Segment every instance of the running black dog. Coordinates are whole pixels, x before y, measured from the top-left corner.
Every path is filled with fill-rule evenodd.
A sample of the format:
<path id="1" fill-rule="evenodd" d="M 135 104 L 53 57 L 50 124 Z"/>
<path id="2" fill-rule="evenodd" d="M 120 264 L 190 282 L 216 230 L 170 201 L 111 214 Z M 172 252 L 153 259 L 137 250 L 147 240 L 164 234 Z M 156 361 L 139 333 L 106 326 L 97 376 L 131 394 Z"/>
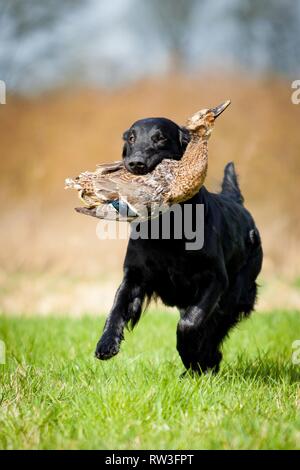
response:
<path id="1" fill-rule="evenodd" d="M 204 246 L 197 250 L 186 250 L 186 238 L 177 239 L 171 235 L 171 239 L 130 239 L 124 264 L 124 278 L 116 294 L 114 304 L 106 322 L 104 330 L 96 349 L 96 357 L 103 360 L 111 358 L 119 352 L 120 344 L 123 338 L 124 327 L 130 323 L 133 328 L 140 318 L 145 299 L 159 296 L 166 305 L 179 307 L 180 318 L 177 328 L 177 349 L 186 368 L 200 373 L 209 370 L 218 371 L 222 355 L 220 351 L 221 344 L 231 328 L 244 316 L 248 316 L 254 308 L 257 292 L 256 279 L 261 269 L 263 255 L 259 233 L 251 216 L 244 206 L 233 163 L 229 163 L 225 168 L 221 192 L 217 194 L 211 193 L 204 187 L 188 203 L 195 207 L 199 204 L 204 204 Z M 124 135 L 125 142 L 123 152 L 125 166 L 133 173 L 142 174 L 152 170 L 163 158 L 181 158 L 189 140 L 188 132 L 171 121 L 163 118 L 138 120 Z"/>

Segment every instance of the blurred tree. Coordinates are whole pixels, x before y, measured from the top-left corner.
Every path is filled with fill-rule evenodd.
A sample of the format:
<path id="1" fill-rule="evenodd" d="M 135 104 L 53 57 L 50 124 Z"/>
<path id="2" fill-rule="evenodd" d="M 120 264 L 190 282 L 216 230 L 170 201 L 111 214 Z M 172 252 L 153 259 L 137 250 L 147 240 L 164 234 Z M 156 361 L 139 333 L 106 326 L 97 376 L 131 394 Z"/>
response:
<path id="1" fill-rule="evenodd" d="M 0 0 L 0 78 L 5 80 L 9 88 L 18 87 L 25 79 L 25 75 L 29 73 L 33 61 L 38 60 L 41 54 L 52 56 L 50 55 L 56 52 L 51 47 L 55 42 L 51 37 L 51 33 L 54 29 L 54 26 L 61 22 L 67 12 L 79 5 L 83 3 L 83 0 L 48 0 L 44 2 L 37 0 Z M 44 48 L 45 42 L 45 35 L 49 32 L 47 39 L 48 47 Z M 28 49 L 24 48 L 24 44 L 28 44 Z"/>
<path id="2" fill-rule="evenodd" d="M 90 83 L 109 87 L 122 84 L 128 81 L 164 72 L 172 67 L 183 70 L 204 67 L 243 65 L 250 72 L 275 71 L 296 77 L 300 70 L 300 0 L 214 0 L 131 0 L 43 0 L 0 0 L 0 78 L 7 83 L 7 88 L 27 93 L 33 93 L 72 83 Z"/>
<path id="3" fill-rule="evenodd" d="M 232 7 L 231 11 L 237 23 L 239 34 L 239 41 L 236 45 L 236 52 L 238 57 L 242 60 L 245 65 L 251 65 L 271 71 L 278 71 L 287 74 L 295 73 L 295 69 L 299 69 L 300 59 L 300 4 L 299 0 L 264 0 L 245 0 L 236 2 Z"/>
<path id="4" fill-rule="evenodd" d="M 146 3 L 147 8 L 152 19 L 152 25 L 153 29 L 170 52 L 171 58 L 175 66 L 181 66 L 184 61 L 186 44 L 189 33 L 189 26 L 194 7 L 196 3 L 202 3 L 206 0 L 156 0 L 151 0 Z"/>
<path id="5" fill-rule="evenodd" d="M 49 26 L 61 18 L 62 13 L 63 14 L 71 8 L 75 8 L 79 5 L 83 3 L 83 0 L 47 0 L 46 2 L 42 2 L 39 0 L 0 0 L 0 4 L 2 13 L 2 20 L 7 20 L 9 17 L 13 19 L 14 28 L 14 32 L 17 39 L 21 39 L 22 36 L 37 29 L 42 29 Z"/>

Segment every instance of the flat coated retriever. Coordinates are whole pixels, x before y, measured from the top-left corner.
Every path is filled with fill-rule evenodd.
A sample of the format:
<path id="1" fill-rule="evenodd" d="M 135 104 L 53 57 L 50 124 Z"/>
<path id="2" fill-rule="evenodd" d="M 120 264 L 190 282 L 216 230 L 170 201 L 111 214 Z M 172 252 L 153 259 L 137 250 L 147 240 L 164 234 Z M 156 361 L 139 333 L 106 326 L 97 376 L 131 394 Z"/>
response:
<path id="1" fill-rule="evenodd" d="M 261 269 L 263 255 L 259 233 L 252 217 L 244 206 L 233 163 L 229 163 L 225 168 L 221 192 L 217 194 L 211 193 L 204 186 L 188 203 L 194 206 L 204 204 L 204 246 L 198 250 L 187 250 L 184 237 L 180 239 L 171 236 L 170 240 L 162 239 L 134 239 L 130 238 L 125 259 L 123 280 L 116 294 L 113 306 L 105 324 L 104 330 L 96 349 L 96 357 L 102 360 L 111 358 L 119 352 L 120 344 L 123 339 L 124 328 L 130 324 L 133 328 L 140 318 L 144 302 L 159 296 L 166 305 L 179 307 L 180 318 L 177 328 L 177 349 L 185 367 L 199 373 L 209 370 L 218 371 L 222 355 L 220 351 L 221 344 L 231 328 L 244 316 L 248 316 L 254 308 L 257 292 L 256 279 Z M 142 174 L 152 170 L 163 158 L 181 158 L 189 140 L 188 131 L 165 118 L 151 118 L 137 121 L 123 136 L 125 141 L 123 152 L 124 163 L 128 170 L 134 173 Z"/>

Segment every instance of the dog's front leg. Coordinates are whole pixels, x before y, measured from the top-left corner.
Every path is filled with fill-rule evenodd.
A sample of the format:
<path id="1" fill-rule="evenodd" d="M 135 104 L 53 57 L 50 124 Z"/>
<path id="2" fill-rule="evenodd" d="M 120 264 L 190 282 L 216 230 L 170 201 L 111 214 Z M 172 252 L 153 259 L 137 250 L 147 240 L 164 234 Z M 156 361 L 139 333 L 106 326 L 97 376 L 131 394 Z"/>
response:
<path id="1" fill-rule="evenodd" d="M 141 312 L 145 294 L 143 288 L 130 278 L 130 273 L 126 273 L 121 284 L 116 293 L 113 306 L 106 321 L 102 335 L 97 345 L 95 353 L 96 357 L 101 360 L 109 359 L 114 356 L 119 352 L 121 342 L 124 338 L 124 328 L 131 319 L 133 325 L 139 319 Z"/>

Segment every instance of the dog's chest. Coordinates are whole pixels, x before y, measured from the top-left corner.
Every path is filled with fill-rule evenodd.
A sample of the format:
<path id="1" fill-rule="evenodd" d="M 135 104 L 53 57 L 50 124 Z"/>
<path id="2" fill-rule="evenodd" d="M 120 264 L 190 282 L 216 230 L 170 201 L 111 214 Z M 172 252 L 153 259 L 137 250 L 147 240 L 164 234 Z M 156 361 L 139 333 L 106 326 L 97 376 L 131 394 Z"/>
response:
<path id="1" fill-rule="evenodd" d="M 205 284 L 205 278 L 207 274 L 207 269 L 205 260 L 198 256 L 188 256 L 180 251 L 176 253 L 166 253 L 160 252 L 159 257 L 153 254 L 148 256 L 144 254 L 144 264 L 143 275 L 149 290 L 159 296 L 164 303 L 171 306 L 186 307 L 199 297 L 201 291 Z"/>

